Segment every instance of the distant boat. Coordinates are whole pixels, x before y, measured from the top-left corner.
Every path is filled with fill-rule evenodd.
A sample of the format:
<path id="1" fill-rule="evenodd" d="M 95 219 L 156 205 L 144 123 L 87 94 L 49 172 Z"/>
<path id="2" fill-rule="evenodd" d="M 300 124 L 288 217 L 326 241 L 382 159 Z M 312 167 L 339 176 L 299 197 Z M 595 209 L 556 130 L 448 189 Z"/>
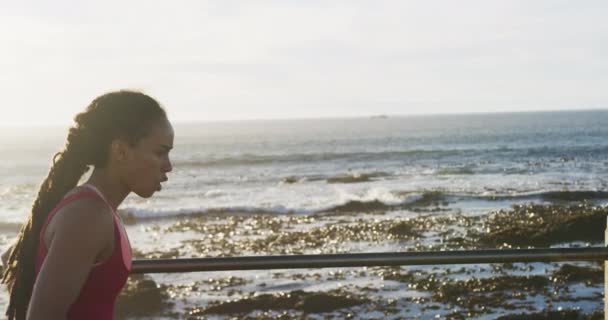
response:
<path id="1" fill-rule="evenodd" d="M 381 114 L 383 115 L 374 115 L 369 118 L 373 119 L 387 119 L 388 117 L 388 115 L 387 115 Z"/>

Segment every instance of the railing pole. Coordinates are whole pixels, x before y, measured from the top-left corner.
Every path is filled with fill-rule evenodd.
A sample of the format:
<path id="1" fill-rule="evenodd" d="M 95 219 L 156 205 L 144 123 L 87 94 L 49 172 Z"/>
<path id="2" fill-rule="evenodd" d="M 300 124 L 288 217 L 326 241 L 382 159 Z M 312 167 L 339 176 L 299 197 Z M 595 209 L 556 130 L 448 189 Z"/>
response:
<path id="1" fill-rule="evenodd" d="M 604 289 L 604 320 L 608 320 L 608 260 L 604 260 L 604 270 L 605 268 L 604 276 L 604 280 L 605 284 Z M 605 246 L 608 246 L 608 215 L 607 217 L 607 226 L 605 230 Z"/>
<path id="2" fill-rule="evenodd" d="M 255 270 L 314 268 L 343 267 L 425 265 L 466 264 L 519 262 L 588 261 L 608 261 L 608 248 L 599 246 L 584 248 L 555 248 L 455 251 L 415 252 L 390 252 L 314 255 L 253 256 L 237 257 L 163 259 L 141 260 L 134 260 L 132 273 L 162 273 L 216 271 Z"/>

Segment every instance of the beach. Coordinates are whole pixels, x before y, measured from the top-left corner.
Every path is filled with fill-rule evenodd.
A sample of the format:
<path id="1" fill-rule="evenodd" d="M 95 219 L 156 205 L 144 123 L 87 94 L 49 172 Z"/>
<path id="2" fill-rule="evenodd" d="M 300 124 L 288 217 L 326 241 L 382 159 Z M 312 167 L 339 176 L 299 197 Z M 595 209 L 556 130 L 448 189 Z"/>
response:
<path id="1" fill-rule="evenodd" d="M 603 246 L 608 208 L 608 112 L 600 111 L 522 113 L 227 122 L 175 124 L 175 148 L 171 155 L 174 169 L 162 191 L 148 200 L 130 196 L 118 210 L 125 221 L 136 259 L 379 252 L 395 252 Z M 388 319 L 603 319 L 603 264 L 596 262 L 562 262 L 390 267 L 377 267 L 205 272 L 132 276 L 117 304 L 117 319 L 222 319 L 231 318 L 270 319 L 331 318 Z M 54 153 L 63 143 L 65 128 L 48 128 L 23 131 L 11 127 L 11 134 L 25 137 L 18 143 L 3 134 L 0 145 L 7 155 L 0 163 L 0 249 L 5 249 L 16 235 Z M 6 309 L 7 295 L 4 287 L 0 291 L 0 309 Z"/>

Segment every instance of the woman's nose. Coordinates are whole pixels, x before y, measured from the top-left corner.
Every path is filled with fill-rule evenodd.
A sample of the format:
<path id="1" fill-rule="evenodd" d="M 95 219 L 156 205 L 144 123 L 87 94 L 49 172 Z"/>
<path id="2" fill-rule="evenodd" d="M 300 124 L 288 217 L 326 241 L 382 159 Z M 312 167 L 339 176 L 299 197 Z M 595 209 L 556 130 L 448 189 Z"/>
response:
<path id="1" fill-rule="evenodd" d="M 168 158 L 167 158 L 162 169 L 163 169 L 163 172 L 171 172 L 172 170 L 172 164 L 170 159 Z"/>

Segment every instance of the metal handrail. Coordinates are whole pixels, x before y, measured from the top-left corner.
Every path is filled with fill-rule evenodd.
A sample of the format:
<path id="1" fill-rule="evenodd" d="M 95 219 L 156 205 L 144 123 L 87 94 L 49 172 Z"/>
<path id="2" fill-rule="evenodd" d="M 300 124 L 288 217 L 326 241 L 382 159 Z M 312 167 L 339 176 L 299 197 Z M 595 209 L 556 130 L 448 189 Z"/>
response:
<path id="1" fill-rule="evenodd" d="M 166 273 L 216 271 L 316 268 L 347 267 L 378 266 L 466 264 L 524 262 L 586 261 L 601 261 L 608 260 L 608 247 L 587 247 L 583 248 L 520 249 L 456 251 L 420 252 L 394 252 L 312 255 L 245 256 L 241 257 L 200 258 L 178 259 L 146 259 L 133 261 L 132 273 Z"/>

